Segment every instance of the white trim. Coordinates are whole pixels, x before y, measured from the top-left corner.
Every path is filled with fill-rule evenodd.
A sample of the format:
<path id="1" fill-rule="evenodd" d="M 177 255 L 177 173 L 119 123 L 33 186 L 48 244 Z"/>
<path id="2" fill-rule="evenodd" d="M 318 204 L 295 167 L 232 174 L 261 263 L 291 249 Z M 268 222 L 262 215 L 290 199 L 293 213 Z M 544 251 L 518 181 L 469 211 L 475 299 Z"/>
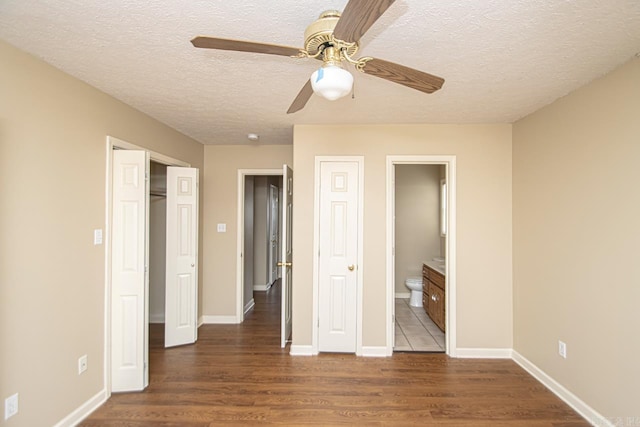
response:
<path id="1" fill-rule="evenodd" d="M 461 358 L 471 358 L 494 359 L 511 359 L 513 350 L 509 348 L 458 348 L 456 357 Z"/>
<path id="2" fill-rule="evenodd" d="M 386 302 L 388 315 L 386 325 L 387 348 L 389 352 L 393 351 L 395 296 L 394 235 L 395 184 L 394 173 L 396 164 L 422 164 L 445 165 L 448 192 L 447 196 L 448 202 L 448 231 L 446 237 L 446 300 L 446 354 L 452 357 L 457 357 L 457 315 L 456 308 L 457 304 L 456 265 L 456 155 L 388 155 L 387 158 L 386 177 L 387 188 L 386 197 L 386 268 L 387 273 L 386 282 L 387 289 Z"/>
<path id="3" fill-rule="evenodd" d="M 395 293 L 394 297 L 397 299 L 409 299 L 411 295 L 411 293 L 409 292 L 395 292 Z"/>
<path id="4" fill-rule="evenodd" d="M 245 306 L 244 308 L 243 315 L 246 315 L 255 305 L 255 300 L 252 298 Z"/>
<path id="5" fill-rule="evenodd" d="M 147 152 L 150 160 L 167 165 L 175 166 L 190 167 L 190 163 L 161 154 L 111 136 L 107 135 L 106 140 L 105 202 L 105 231 L 104 235 L 105 255 L 105 271 L 104 275 L 105 279 L 104 344 L 104 386 L 107 400 L 111 395 L 111 303 L 111 248 L 112 194 L 112 158 L 114 149 L 141 150 Z"/>
<path id="6" fill-rule="evenodd" d="M 289 354 L 293 356 L 314 356 L 318 354 L 317 348 L 312 345 L 291 345 Z"/>
<path id="7" fill-rule="evenodd" d="M 603 427 L 614 427 L 613 423 L 595 410 L 551 377 L 515 350 L 513 350 L 512 359 L 521 367 L 541 383 L 594 426 Z"/>
<path id="8" fill-rule="evenodd" d="M 356 336 L 356 355 L 360 356 L 363 355 L 362 335 L 363 335 L 363 290 L 364 256 L 363 235 L 364 231 L 364 156 L 315 156 L 314 207 L 313 273 L 312 339 L 312 346 L 318 353 L 319 279 L 319 259 L 318 255 L 319 251 L 320 205 L 320 166 L 321 162 L 356 162 L 358 165 L 358 177 L 359 181 L 358 196 L 358 250 L 357 269 Z"/>
<path id="9" fill-rule="evenodd" d="M 201 318 L 201 325 L 204 324 L 237 324 L 241 323 L 237 316 L 233 315 L 229 316 L 221 315 L 202 315 Z"/>
<path id="10" fill-rule="evenodd" d="M 113 147 L 118 147 L 123 149 L 132 150 L 142 150 L 148 152 L 152 161 L 163 164 L 168 166 L 172 166 L 191 167 L 190 163 L 177 159 L 165 155 L 148 149 L 125 141 L 111 136 L 107 136 L 108 141 L 110 141 Z"/>
<path id="11" fill-rule="evenodd" d="M 106 389 L 103 389 L 96 394 L 54 425 L 54 427 L 64 427 L 77 425 L 107 401 L 109 394 Z"/>
<path id="12" fill-rule="evenodd" d="M 253 286 L 253 290 L 256 291 L 265 291 L 269 290 L 272 285 L 270 284 L 260 285 L 256 284 Z"/>
<path id="13" fill-rule="evenodd" d="M 111 266 L 111 223 L 112 201 L 111 193 L 112 179 L 112 159 L 113 145 L 111 141 L 111 137 L 107 136 L 106 141 L 106 151 L 105 156 L 106 160 L 105 183 L 105 232 L 103 233 L 105 246 L 104 251 L 105 260 L 104 273 L 105 280 L 104 287 L 104 311 L 103 364 L 103 382 L 107 400 L 111 394 L 111 328 Z"/>
<path id="14" fill-rule="evenodd" d="M 236 268 L 236 315 L 239 320 L 237 323 L 241 323 L 244 319 L 244 295 L 243 276 L 244 272 L 243 265 L 244 241 L 244 199 L 245 195 L 244 188 L 244 183 L 245 177 L 249 175 L 272 176 L 283 176 L 283 169 L 238 169 L 237 176 L 237 223 L 236 221 L 237 236 L 236 249 L 237 247 Z"/>
<path id="15" fill-rule="evenodd" d="M 389 353 L 386 346 L 362 346 L 362 352 L 361 356 L 368 357 L 388 357 L 392 355 L 392 353 Z"/>

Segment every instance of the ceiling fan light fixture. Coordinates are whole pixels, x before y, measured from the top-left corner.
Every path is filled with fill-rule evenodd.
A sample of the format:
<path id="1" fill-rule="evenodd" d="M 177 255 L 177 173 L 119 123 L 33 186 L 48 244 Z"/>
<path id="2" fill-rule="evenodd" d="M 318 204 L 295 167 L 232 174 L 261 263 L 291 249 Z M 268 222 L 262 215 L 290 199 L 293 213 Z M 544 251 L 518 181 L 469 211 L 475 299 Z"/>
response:
<path id="1" fill-rule="evenodd" d="M 329 64 L 324 66 L 313 72 L 310 79 L 313 91 L 326 99 L 333 101 L 345 96 L 351 92 L 353 84 L 353 76 L 348 71 L 337 65 Z"/>

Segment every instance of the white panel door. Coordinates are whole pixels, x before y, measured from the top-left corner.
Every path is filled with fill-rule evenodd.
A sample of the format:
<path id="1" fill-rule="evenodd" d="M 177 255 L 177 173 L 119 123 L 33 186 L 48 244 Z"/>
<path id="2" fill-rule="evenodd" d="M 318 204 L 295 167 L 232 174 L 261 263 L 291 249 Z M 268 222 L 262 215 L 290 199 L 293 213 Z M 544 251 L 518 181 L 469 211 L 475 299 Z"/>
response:
<path id="1" fill-rule="evenodd" d="M 282 267 L 281 312 L 281 347 L 284 348 L 288 339 L 291 337 L 292 327 L 292 226 L 293 188 L 293 172 L 291 168 L 283 164 L 283 186 L 282 209 L 282 251 L 281 262 L 277 263 Z"/>
<path id="2" fill-rule="evenodd" d="M 271 185 L 269 187 L 269 208 L 268 212 L 269 220 L 269 284 L 272 285 L 278 277 L 277 265 L 278 259 L 278 239 L 279 235 L 278 226 L 278 215 L 279 191 L 277 186 Z"/>
<path id="3" fill-rule="evenodd" d="M 194 343 L 197 339 L 197 332 L 198 250 L 198 170 L 193 168 L 175 167 L 167 167 L 166 266 L 165 311 L 165 347 L 169 347 Z"/>
<path id="4" fill-rule="evenodd" d="M 318 345 L 319 351 L 334 352 L 355 352 L 357 340 L 357 271 L 358 249 L 358 200 L 359 182 L 358 163 L 351 161 L 320 162 L 320 219 L 319 246 L 320 250 L 319 261 L 319 324 Z"/>
<path id="5" fill-rule="evenodd" d="M 112 233 L 111 314 L 112 318 L 111 335 L 112 392 L 141 391 L 145 386 L 146 369 L 147 369 L 145 345 L 147 341 L 147 327 L 145 295 L 148 284 L 146 240 L 148 233 L 148 194 L 146 182 L 149 160 L 146 152 L 130 150 L 114 150 L 113 155 L 112 178 L 113 187 L 112 198 Z"/>

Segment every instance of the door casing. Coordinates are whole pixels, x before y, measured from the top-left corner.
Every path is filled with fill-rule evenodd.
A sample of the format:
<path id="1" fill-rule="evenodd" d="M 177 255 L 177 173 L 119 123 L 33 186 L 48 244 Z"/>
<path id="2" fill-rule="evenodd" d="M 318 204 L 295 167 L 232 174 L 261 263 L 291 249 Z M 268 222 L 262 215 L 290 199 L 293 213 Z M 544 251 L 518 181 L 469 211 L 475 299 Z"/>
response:
<path id="1" fill-rule="evenodd" d="M 318 328 L 319 310 L 319 262 L 320 234 L 320 167 L 322 162 L 358 162 L 358 176 L 359 184 L 357 200 L 358 205 L 357 232 L 358 236 L 357 241 L 358 252 L 357 259 L 357 267 L 356 326 L 356 355 L 363 356 L 362 332 L 363 320 L 363 239 L 364 187 L 364 156 L 315 156 L 314 206 L 313 273 L 312 338 L 312 353 L 316 355 L 319 351 L 319 333 Z"/>

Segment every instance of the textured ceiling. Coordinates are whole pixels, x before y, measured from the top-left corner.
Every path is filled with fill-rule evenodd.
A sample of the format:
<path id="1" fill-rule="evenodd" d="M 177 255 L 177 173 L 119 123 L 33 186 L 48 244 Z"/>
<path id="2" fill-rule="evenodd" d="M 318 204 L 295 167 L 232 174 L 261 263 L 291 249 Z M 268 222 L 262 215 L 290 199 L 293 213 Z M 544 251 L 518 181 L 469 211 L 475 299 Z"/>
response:
<path id="1" fill-rule="evenodd" d="M 304 110 L 288 116 L 285 112 L 319 62 L 277 56 L 197 49 L 188 42 L 198 34 L 302 47 L 304 29 L 326 9 L 343 9 L 347 0 L 259 0 L 249 1 L 161 0 L 155 1 L 113 0 L 0 0 L 0 38 L 140 110 L 205 144 L 255 144 L 246 138 L 247 132 L 260 133 L 260 144 L 291 144 L 293 124 L 366 123 L 478 123 L 513 122 L 622 64 L 640 51 L 640 0 L 397 0 L 361 40 L 360 55 L 381 58 L 444 77 L 444 87 L 432 96 L 355 71 L 355 100 L 350 97 L 331 102 L 314 95 Z"/>

